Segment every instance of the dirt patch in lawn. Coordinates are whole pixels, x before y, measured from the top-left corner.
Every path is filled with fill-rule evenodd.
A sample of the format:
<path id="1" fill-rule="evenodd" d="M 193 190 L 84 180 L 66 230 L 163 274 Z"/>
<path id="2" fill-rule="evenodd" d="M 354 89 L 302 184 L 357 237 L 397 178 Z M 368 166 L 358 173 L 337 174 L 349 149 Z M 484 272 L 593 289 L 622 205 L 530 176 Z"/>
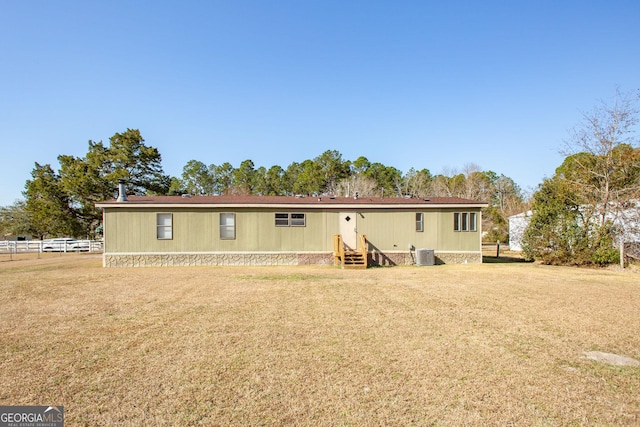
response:
<path id="1" fill-rule="evenodd" d="M 640 413 L 640 367 L 615 366 L 584 358 L 585 352 L 606 352 L 640 359 L 640 288 L 637 273 L 542 266 L 528 263 L 379 268 L 364 270 L 343 270 L 331 267 L 224 267 L 104 269 L 100 258 L 73 254 L 0 262 L 0 405 L 64 405 L 68 425 L 512 425 L 634 425 Z"/>

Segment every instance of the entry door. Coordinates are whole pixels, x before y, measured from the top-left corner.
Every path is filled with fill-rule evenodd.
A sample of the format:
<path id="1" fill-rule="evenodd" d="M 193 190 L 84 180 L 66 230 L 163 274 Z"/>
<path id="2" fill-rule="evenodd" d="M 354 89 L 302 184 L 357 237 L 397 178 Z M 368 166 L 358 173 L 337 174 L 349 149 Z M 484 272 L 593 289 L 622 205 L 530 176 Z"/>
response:
<path id="1" fill-rule="evenodd" d="M 340 226 L 340 234 L 341 234 L 346 248 L 354 250 L 358 249 L 357 248 L 357 214 L 354 212 L 340 212 L 339 216 Z"/>

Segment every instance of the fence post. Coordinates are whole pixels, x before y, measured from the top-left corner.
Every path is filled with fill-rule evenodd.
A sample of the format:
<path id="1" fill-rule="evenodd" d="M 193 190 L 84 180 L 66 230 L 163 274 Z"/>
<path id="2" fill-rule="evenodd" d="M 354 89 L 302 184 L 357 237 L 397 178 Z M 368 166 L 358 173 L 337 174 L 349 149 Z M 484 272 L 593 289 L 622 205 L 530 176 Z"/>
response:
<path id="1" fill-rule="evenodd" d="M 624 253 L 624 242 L 621 238 L 620 243 L 620 265 L 623 270 L 625 268 L 624 259 L 625 254 Z"/>

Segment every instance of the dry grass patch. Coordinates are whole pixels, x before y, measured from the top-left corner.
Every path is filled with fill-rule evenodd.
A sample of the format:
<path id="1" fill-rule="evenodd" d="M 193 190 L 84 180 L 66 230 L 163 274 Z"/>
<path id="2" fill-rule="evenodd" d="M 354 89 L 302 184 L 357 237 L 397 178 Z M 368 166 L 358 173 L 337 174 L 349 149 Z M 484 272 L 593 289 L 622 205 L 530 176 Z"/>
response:
<path id="1" fill-rule="evenodd" d="M 602 351 L 640 358 L 640 281 L 637 273 L 513 264 L 381 268 L 356 271 L 317 267 L 171 268 L 102 269 L 100 259 L 79 254 L 0 263 L 0 405 L 64 404 L 68 425 L 457 425 L 613 425 L 638 423 L 640 368 L 610 366 L 582 358 L 583 351 Z"/>

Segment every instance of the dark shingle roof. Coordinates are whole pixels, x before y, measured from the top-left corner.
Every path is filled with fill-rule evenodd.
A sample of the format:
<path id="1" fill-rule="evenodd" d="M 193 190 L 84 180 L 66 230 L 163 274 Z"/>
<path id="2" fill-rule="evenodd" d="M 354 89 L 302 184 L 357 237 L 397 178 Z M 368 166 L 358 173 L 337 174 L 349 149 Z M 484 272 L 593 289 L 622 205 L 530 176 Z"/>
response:
<path id="1" fill-rule="evenodd" d="M 358 198 L 321 196 L 312 197 L 284 196 L 258 196 L 252 195 L 248 196 L 233 195 L 229 196 L 128 196 L 128 202 L 118 202 L 114 199 L 96 204 L 101 207 L 114 207 L 114 205 L 235 205 L 298 205 L 305 206 L 312 205 L 316 206 L 347 205 L 387 205 L 391 206 L 398 205 L 484 205 L 486 203 L 467 199 L 451 197 L 404 198 L 390 197 L 362 197 Z"/>

